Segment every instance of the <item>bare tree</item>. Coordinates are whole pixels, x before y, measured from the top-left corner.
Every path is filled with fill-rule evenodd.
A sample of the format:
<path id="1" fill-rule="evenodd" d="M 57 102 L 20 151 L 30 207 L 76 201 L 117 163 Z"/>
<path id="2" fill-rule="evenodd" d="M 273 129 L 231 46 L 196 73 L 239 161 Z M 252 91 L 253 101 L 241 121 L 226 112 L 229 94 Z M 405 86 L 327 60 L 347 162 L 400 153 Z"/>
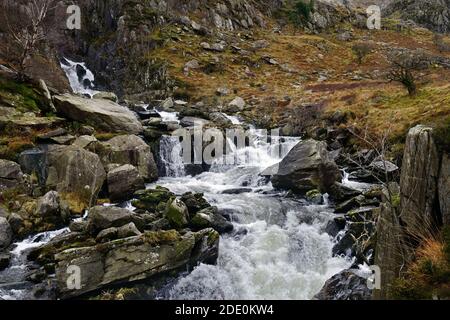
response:
<path id="1" fill-rule="evenodd" d="M 362 64 L 363 60 L 366 56 L 372 52 L 372 48 L 368 43 L 364 43 L 363 42 L 359 43 L 356 43 L 356 44 L 352 46 L 352 50 L 357 58 L 358 64 Z"/>
<path id="2" fill-rule="evenodd" d="M 15 68 L 20 80 L 26 80 L 26 66 L 27 60 L 37 51 L 38 45 L 46 38 L 44 22 L 54 0 L 31 0 L 26 4 L 24 14 L 12 25 L 9 21 L 6 10 L 4 13 L 5 18 L 8 28 L 8 32 L 14 43 L 16 44 L 19 51 L 17 65 Z"/>
<path id="3" fill-rule="evenodd" d="M 388 77 L 391 81 L 395 81 L 400 83 L 407 89 L 410 96 L 416 95 L 417 89 L 416 72 L 428 68 L 429 63 L 426 55 L 420 50 L 413 51 L 403 51 L 399 53 L 393 54 L 389 57 L 391 65 L 391 69 Z"/>

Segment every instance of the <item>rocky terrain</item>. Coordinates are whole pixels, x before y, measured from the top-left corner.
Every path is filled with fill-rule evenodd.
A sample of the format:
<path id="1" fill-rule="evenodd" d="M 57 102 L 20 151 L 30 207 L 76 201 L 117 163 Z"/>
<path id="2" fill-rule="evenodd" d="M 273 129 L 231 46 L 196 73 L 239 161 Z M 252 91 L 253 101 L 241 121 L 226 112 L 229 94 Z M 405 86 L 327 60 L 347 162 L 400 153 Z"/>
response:
<path id="1" fill-rule="evenodd" d="M 450 263 L 450 161 L 450 94 L 448 82 L 450 59 L 447 13 L 450 7 L 446 1 L 378 1 L 383 13 L 382 30 L 368 30 L 365 1 L 262 1 L 236 0 L 208 1 L 134 0 L 80 1 L 81 30 L 66 29 L 68 1 L 53 1 L 44 19 L 34 27 L 28 0 L 4 1 L 1 11 L 8 14 L 8 23 L 0 27 L 0 299 L 186 299 L 419 299 L 448 298 Z M 246 146 L 252 153 L 263 156 L 249 165 L 221 166 L 204 163 L 182 164 L 180 143 L 170 138 L 171 133 L 182 128 L 190 130 L 197 124 L 222 131 L 243 126 L 258 138 L 257 129 L 280 129 L 282 139 L 276 146 L 285 151 L 276 158 L 265 143 Z M 372 290 L 367 287 L 368 267 L 375 265 L 381 269 L 381 286 Z"/>

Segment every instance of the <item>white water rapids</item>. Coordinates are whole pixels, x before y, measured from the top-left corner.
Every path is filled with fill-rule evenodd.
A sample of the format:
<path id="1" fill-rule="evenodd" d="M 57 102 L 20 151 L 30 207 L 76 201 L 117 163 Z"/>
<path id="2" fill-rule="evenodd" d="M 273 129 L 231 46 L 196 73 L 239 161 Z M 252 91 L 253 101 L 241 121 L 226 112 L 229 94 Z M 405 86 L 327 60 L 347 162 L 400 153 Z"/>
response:
<path id="1" fill-rule="evenodd" d="M 188 192 L 202 192 L 210 203 L 216 206 L 223 212 L 231 215 L 234 226 L 234 232 L 221 238 L 217 265 L 199 265 L 189 274 L 181 277 L 160 293 L 159 299 L 248 299 L 310 299 L 319 292 L 326 281 L 334 275 L 351 266 L 352 262 L 344 257 L 332 257 L 333 240 L 323 229 L 334 216 L 329 205 L 310 205 L 297 199 L 289 198 L 273 189 L 272 185 L 259 175 L 266 168 L 279 162 L 299 142 L 298 138 L 283 138 L 281 144 L 281 154 L 275 157 L 273 151 L 278 145 L 272 145 L 258 139 L 255 144 L 234 152 L 248 154 L 250 161 L 235 166 L 213 165 L 210 171 L 194 177 L 176 175 L 163 178 L 149 188 L 158 185 L 166 187 L 178 195 Z M 171 157 L 167 164 L 167 172 L 181 172 L 181 168 L 174 170 L 174 166 L 182 166 L 181 160 L 174 160 L 176 147 L 172 138 L 172 144 L 163 144 L 161 148 L 169 148 Z M 223 194 L 223 191 L 241 188 L 251 189 L 239 194 Z M 254 130 L 254 134 L 258 136 L 258 132 Z"/>

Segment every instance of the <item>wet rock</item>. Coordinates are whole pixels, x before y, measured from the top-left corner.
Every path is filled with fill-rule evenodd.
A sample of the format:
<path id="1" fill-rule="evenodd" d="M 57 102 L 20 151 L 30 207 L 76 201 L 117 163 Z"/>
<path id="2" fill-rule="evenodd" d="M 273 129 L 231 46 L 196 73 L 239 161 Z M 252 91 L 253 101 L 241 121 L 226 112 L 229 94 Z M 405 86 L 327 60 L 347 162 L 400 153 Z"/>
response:
<path id="1" fill-rule="evenodd" d="M 134 196 L 138 199 L 133 202 L 133 206 L 139 209 L 143 210 L 147 210 L 153 212 L 160 210 L 162 206 L 162 211 L 164 211 L 166 207 L 165 205 L 170 199 L 174 197 L 174 195 L 169 189 L 158 186 L 154 189 L 143 190 L 136 192 Z"/>
<path id="2" fill-rule="evenodd" d="M 375 226 L 373 222 L 356 222 L 349 224 L 348 230 L 345 234 L 333 248 L 333 255 L 338 255 L 355 256 L 359 248 L 356 247 L 362 239 L 368 240 L 373 234 L 375 230 Z"/>
<path id="3" fill-rule="evenodd" d="M 356 190 L 346 186 L 341 183 L 337 182 L 330 187 L 329 194 L 334 201 L 338 201 L 339 202 L 348 200 L 361 194 L 361 191 Z"/>
<path id="4" fill-rule="evenodd" d="M 208 125 L 210 122 L 211 121 L 199 118 L 187 116 L 185 117 L 183 117 L 180 121 L 180 125 L 184 127 L 205 126 Z"/>
<path id="5" fill-rule="evenodd" d="M 239 194 L 252 192 L 252 189 L 250 188 L 236 188 L 232 189 L 228 189 L 221 192 L 223 194 Z"/>
<path id="6" fill-rule="evenodd" d="M 323 196 L 320 192 L 319 190 L 315 189 L 314 190 L 308 191 L 306 194 L 306 199 L 310 202 L 317 205 L 323 204 Z"/>
<path id="7" fill-rule="evenodd" d="M 189 192 L 182 195 L 183 196 L 179 199 L 185 203 L 191 216 L 192 216 L 199 211 L 206 208 L 210 207 L 210 205 L 201 193 L 193 193 Z"/>
<path id="8" fill-rule="evenodd" d="M 304 194 L 313 189 L 318 189 L 322 192 L 328 192 L 335 182 L 340 181 L 341 177 L 340 171 L 334 161 L 330 160 L 327 148 L 326 143 L 313 140 L 307 140 L 301 142 L 295 146 L 279 165 L 278 172 L 272 178 L 273 187 L 296 191 L 297 193 Z"/>
<path id="9" fill-rule="evenodd" d="M 180 229 L 188 225 L 189 217 L 189 212 L 187 206 L 180 200 L 175 198 L 167 202 L 166 210 L 165 211 L 164 216 L 170 223 L 174 228 Z"/>
<path id="10" fill-rule="evenodd" d="M 201 262 L 208 263 L 213 263 L 217 260 L 219 236 L 213 229 L 207 229 L 196 233 L 189 232 L 183 235 L 175 231 L 148 232 L 140 236 L 117 240 L 102 244 L 100 246 L 69 249 L 56 255 L 57 264 L 56 269 L 57 288 L 59 298 L 75 297 L 95 290 L 102 289 L 114 284 L 146 279 L 166 272 L 184 267 L 190 264 L 196 265 Z M 82 277 L 81 290 L 72 289 L 67 286 L 68 277 L 67 268 L 72 265 L 78 265 L 81 270 Z"/>
<path id="11" fill-rule="evenodd" d="M 109 100 L 117 103 L 118 102 L 118 98 L 116 94 L 111 92 L 99 92 L 95 94 L 94 94 L 93 98 L 96 99 L 100 99 Z"/>
<path id="12" fill-rule="evenodd" d="M 131 165 L 127 164 L 116 168 L 108 172 L 107 177 L 109 199 L 114 202 L 115 201 L 120 201 L 129 199 L 137 190 L 145 189 L 144 179 L 141 177 L 137 168 Z"/>
<path id="13" fill-rule="evenodd" d="M 4 269 L 8 268 L 8 267 L 10 263 L 11 255 L 8 253 L 0 253 L 0 271 L 4 270 Z"/>
<path id="14" fill-rule="evenodd" d="M 371 300 L 372 294 L 371 290 L 367 287 L 367 279 L 364 278 L 356 274 L 356 271 L 346 270 L 334 276 L 329 280 L 326 283 L 322 289 L 313 299 L 320 300 Z"/>
<path id="15" fill-rule="evenodd" d="M 209 115 L 209 119 L 214 123 L 223 128 L 226 128 L 232 126 L 232 121 L 226 117 L 223 113 L 218 112 L 214 112 L 210 114 Z"/>
<path id="16" fill-rule="evenodd" d="M 134 114 L 128 109 L 108 100 L 100 99 L 87 99 L 69 94 L 62 95 L 58 95 L 53 97 L 57 111 L 69 119 L 83 123 L 89 122 L 89 124 L 99 129 L 109 132 L 122 132 L 136 134 L 142 132 L 142 126 Z"/>
<path id="17" fill-rule="evenodd" d="M 197 230 L 208 228 L 212 228 L 222 234 L 223 233 L 231 232 L 233 229 L 233 225 L 229 222 L 221 215 L 219 213 L 217 207 L 210 207 L 197 212 L 194 216 L 191 221 L 191 225 Z"/>
<path id="18" fill-rule="evenodd" d="M 331 236 L 331 237 L 335 238 L 339 233 L 341 231 L 346 227 L 346 219 L 343 217 L 338 217 L 328 222 L 327 226 L 325 228 L 325 232 Z"/>
<path id="19" fill-rule="evenodd" d="M 69 228 L 71 232 L 84 233 L 88 230 L 88 222 L 86 221 L 72 221 L 69 226 Z"/>
<path id="20" fill-rule="evenodd" d="M 335 213 L 346 213 L 351 210 L 364 206 L 366 203 L 366 199 L 363 195 L 359 195 L 359 196 L 353 198 L 337 205 L 335 209 Z"/>
<path id="21" fill-rule="evenodd" d="M 11 243 L 13 234 L 11 227 L 8 222 L 6 218 L 2 217 L 0 217 L 0 250 L 3 249 L 7 248 Z"/>

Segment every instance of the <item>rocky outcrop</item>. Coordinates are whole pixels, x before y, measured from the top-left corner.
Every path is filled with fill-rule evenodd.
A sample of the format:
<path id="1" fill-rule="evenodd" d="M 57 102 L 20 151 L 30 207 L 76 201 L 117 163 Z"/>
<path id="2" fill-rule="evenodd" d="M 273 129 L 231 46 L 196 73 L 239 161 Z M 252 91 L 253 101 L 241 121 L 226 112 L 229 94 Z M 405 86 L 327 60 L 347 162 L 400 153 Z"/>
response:
<path id="1" fill-rule="evenodd" d="M 437 192 L 440 164 L 440 157 L 432 135 L 432 128 L 421 126 L 416 126 L 409 131 L 406 141 L 401 176 L 400 188 L 401 194 L 401 218 L 407 231 L 414 236 L 426 234 L 427 229 L 431 230 L 439 221 L 437 201 Z"/>
<path id="2" fill-rule="evenodd" d="M 206 229 L 196 233 L 189 232 L 182 235 L 175 230 L 154 232 L 147 232 L 139 236 L 116 240 L 95 246 L 89 247 L 70 249 L 57 254 L 56 258 L 57 264 L 56 269 L 57 287 L 60 299 L 78 296 L 96 290 L 120 283 L 127 283 L 150 278 L 171 270 L 176 270 L 190 264 L 194 265 L 200 262 L 213 263 L 217 259 L 219 235 L 213 229 Z M 80 268 L 81 282 L 81 289 L 72 288 L 67 285 L 71 274 L 67 272 L 70 266 L 76 266 Z"/>
<path id="3" fill-rule="evenodd" d="M 55 104 L 58 113 L 69 119 L 92 125 L 96 128 L 109 132 L 118 132 L 135 134 L 143 132 L 143 128 L 135 115 L 130 110 L 115 103 L 109 100 L 103 99 L 88 99 L 69 94 L 53 96 Z"/>
<path id="4" fill-rule="evenodd" d="M 331 158 L 328 152 L 326 143 L 317 141 L 311 139 L 301 142 L 295 146 L 279 165 L 278 172 L 272 178 L 273 187 L 291 190 L 304 194 L 309 191 L 314 189 L 318 189 L 323 192 L 328 192 L 334 183 L 341 180 L 341 175 L 337 166 Z"/>

